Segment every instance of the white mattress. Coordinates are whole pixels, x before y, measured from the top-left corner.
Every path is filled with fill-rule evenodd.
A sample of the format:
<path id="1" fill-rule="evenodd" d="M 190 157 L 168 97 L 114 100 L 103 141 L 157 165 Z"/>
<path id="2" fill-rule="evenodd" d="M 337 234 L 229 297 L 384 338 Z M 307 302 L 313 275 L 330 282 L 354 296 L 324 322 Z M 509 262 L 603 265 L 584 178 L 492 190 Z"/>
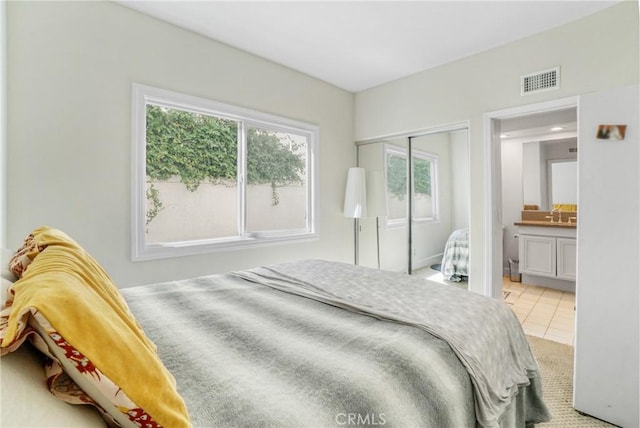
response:
<path id="1" fill-rule="evenodd" d="M 47 388 L 42 359 L 42 354 L 30 345 L 25 343 L 19 349 L 0 358 L 0 427 L 20 428 L 25 427 L 52 428 L 80 428 L 105 427 L 106 423 L 94 407 L 82 405 L 70 405 L 53 396 Z M 0 293 L 3 298 L 15 277 L 6 269 L 11 252 L 2 248 L 1 254 L 3 266 Z"/>

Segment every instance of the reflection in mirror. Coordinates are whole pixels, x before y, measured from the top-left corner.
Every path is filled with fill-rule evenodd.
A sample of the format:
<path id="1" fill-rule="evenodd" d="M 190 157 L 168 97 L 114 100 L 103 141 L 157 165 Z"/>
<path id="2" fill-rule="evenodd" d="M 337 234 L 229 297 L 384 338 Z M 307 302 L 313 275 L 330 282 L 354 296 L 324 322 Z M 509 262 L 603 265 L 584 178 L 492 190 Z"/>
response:
<path id="1" fill-rule="evenodd" d="M 406 196 L 401 198 L 403 184 L 405 196 L 408 183 L 402 172 L 406 175 L 406 154 L 408 150 L 408 138 L 400 138 L 372 143 L 358 145 L 358 166 L 365 168 L 368 177 L 367 186 L 368 200 L 372 199 L 370 195 L 377 199 L 380 194 L 384 203 L 382 209 L 377 211 L 379 215 L 361 219 L 359 237 L 360 265 L 374 268 L 378 267 L 378 252 L 380 259 L 380 269 L 407 272 L 408 262 L 408 230 L 406 226 L 407 200 Z M 394 188 L 397 194 L 387 191 L 386 179 L 393 176 Z M 369 179 L 376 176 L 381 176 L 381 180 Z"/>
<path id="2" fill-rule="evenodd" d="M 440 276 L 436 280 L 443 281 L 442 273 L 429 269 L 441 264 L 447 240 L 456 229 L 468 229 L 469 215 L 469 187 L 468 132 L 466 128 L 453 131 L 446 131 L 411 137 L 405 137 L 358 144 L 358 166 L 365 168 L 368 177 L 383 175 L 376 189 L 370 188 L 375 180 L 368 179 L 368 200 L 371 192 L 383 195 L 384 215 L 360 220 L 359 243 L 359 260 L 361 265 L 377 268 L 377 249 L 379 248 L 381 269 L 415 273 L 428 277 L 435 274 Z"/>
<path id="3" fill-rule="evenodd" d="M 549 160 L 550 167 L 549 169 L 550 177 L 549 175 L 551 207 L 555 207 L 559 205 L 577 205 L 577 160 Z"/>
<path id="4" fill-rule="evenodd" d="M 384 146 L 384 169 L 386 180 L 386 199 L 387 209 L 386 226 L 403 226 L 406 222 L 408 207 L 407 201 L 408 183 L 408 167 L 407 148 L 387 142 Z"/>
<path id="5" fill-rule="evenodd" d="M 577 145 L 577 138 L 568 138 L 559 140 L 536 142 L 527 142 L 522 144 L 522 183 L 523 205 L 537 205 L 540 210 L 547 211 L 553 209 L 553 204 L 576 204 L 577 196 L 577 153 L 575 149 Z"/>

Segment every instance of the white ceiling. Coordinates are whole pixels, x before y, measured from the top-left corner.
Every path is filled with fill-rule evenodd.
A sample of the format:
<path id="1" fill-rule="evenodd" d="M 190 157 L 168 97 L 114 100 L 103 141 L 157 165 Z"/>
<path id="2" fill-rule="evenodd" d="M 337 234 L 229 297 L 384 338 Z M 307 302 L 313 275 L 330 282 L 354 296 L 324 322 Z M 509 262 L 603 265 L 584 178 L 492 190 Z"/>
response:
<path id="1" fill-rule="evenodd" d="M 573 108 L 557 110 L 523 116 L 500 120 L 501 142 L 507 142 L 551 141 L 560 140 L 564 140 L 577 137 L 577 108 Z"/>
<path id="2" fill-rule="evenodd" d="M 356 92 L 529 36 L 583 17 L 615 4 L 620 0 L 494 1 L 309 1 L 211 1 L 116 0 L 118 3 L 307 74 L 352 92 Z"/>

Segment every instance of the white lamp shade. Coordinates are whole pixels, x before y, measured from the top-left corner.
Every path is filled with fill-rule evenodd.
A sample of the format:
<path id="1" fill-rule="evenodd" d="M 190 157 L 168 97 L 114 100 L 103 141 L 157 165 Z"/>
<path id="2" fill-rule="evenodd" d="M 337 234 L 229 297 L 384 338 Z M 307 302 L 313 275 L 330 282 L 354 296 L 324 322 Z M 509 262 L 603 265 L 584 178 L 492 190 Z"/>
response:
<path id="1" fill-rule="evenodd" d="M 380 171 L 369 171 L 367 174 L 367 212 L 370 217 L 379 217 L 387 215 L 386 209 L 385 190 L 383 176 Z"/>
<path id="2" fill-rule="evenodd" d="M 344 203 L 344 216 L 350 218 L 364 218 L 367 214 L 367 209 L 366 175 L 365 168 L 351 167 L 348 172 Z"/>

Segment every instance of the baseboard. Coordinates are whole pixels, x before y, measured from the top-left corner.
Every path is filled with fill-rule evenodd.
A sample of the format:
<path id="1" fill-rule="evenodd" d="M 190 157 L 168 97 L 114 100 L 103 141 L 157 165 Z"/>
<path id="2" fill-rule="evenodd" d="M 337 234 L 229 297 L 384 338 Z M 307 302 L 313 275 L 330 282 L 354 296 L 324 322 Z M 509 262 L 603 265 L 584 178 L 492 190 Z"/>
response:
<path id="1" fill-rule="evenodd" d="M 537 275 L 522 274 L 522 282 L 530 285 L 534 285 L 557 289 L 562 291 L 566 291 L 575 293 L 575 282 L 573 281 L 563 280 L 555 278 L 536 276 Z"/>
<path id="2" fill-rule="evenodd" d="M 421 269 L 424 268 L 429 267 L 435 264 L 441 263 L 443 255 L 443 253 L 440 253 L 435 255 L 418 260 L 413 260 L 412 266 L 413 270 Z"/>

